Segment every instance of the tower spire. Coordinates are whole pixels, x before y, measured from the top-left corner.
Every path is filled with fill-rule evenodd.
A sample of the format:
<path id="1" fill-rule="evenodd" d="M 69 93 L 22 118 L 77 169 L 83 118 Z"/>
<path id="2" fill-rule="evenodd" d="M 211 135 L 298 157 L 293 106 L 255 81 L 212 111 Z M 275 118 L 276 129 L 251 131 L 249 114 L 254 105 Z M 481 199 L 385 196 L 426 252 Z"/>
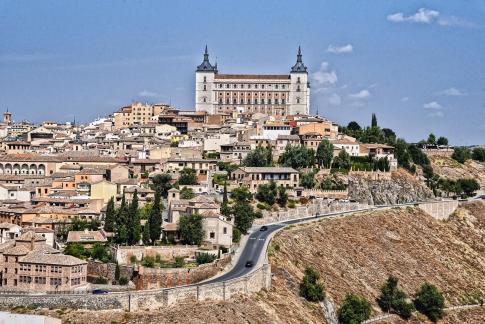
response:
<path id="1" fill-rule="evenodd" d="M 302 60 L 301 47 L 300 45 L 298 48 L 297 56 L 297 60 L 295 64 L 291 69 L 291 72 L 302 72 L 306 73 L 307 72 L 307 68 L 304 64 Z"/>
<path id="2" fill-rule="evenodd" d="M 216 70 L 215 66 L 212 66 L 209 61 L 209 56 L 207 44 L 206 43 L 203 58 L 203 63 L 198 66 L 196 71 L 216 71 Z"/>

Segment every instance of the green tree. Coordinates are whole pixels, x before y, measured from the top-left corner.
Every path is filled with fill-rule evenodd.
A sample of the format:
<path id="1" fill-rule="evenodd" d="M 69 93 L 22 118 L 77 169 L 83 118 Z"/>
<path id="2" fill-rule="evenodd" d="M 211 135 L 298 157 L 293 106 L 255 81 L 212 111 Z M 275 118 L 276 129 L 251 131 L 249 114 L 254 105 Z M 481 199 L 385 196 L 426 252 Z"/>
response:
<path id="1" fill-rule="evenodd" d="M 342 149 L 339 153 L 334 159 L 333 167 L 337 169 L 348 170 L 350 170 L 351 166 L 351 164 L 350 155 L 344 150 L 346 149 Z"/>
<path id="2" fill-rule="evenodd" d="M 286 191 L 286 188 L 282 186 L 281 186 L 277 188 L 278 193 L 277 202 L 280 207 L 285 207 L 287 203 L 288 199 L 288 195 Z"/>
<path id="3" fill-rule="evenodd" d="M 351 121 L 347 126 L 347 130 L 348 129 L 352 131 L 360 131 L 362 129 L 360 125 L 355 121 Z"/>
<path id="4" fill-rule="evenodd" d="M 434 174 L 433 170 L 430 164 L 425 164 L 423 167 L 423 176 L 425 177 L 428 187 L 430 187 L 430 182 Z"/>
<path id="5" fill-rule="evenodd" d="M 95 243 L 92 247 L 90 251 L 90 255 L 93 259 L 98 260 L 104 262 L 109 262 L 111 258 L 110 253 L 107 247 L 103 244 L 99 243 Z"/>
<path id="6" fill-rule="evenodd" d="M 445 137 L 442 136 L 438 138 L 436 144 L 442 146 L 447 146 L 448 144 L 448 139 Z"/>
<path id="7" fill-rule="evenodd" d="M 406 319 L 410 317 L 412 313 L 413 309 L 412 304 L 406 301 L 407 296 L 404 292 L 397 287 L 398 283 L 398 279 L 396 277 L 390 276 L 387 280 L 385 284 L 381 288 L 381 293 L 377 301 L 382 310 L 386 312 L 393 312 Z"/>
<path id="8" fill-rule="evenodd" d="M 424 283 L 417 292 L 414 300 L 414 304 L 417 310 L 428 317 L 431 321 L 436 322 L 443 317 L 444 313 L 444 298 L 442 294 L 437 287 L 429 283 Z"/>
<path id="9" fill-rule="evenodd" d="M 456 183 L 457 188 L 460 190 L 460 194 L 462 191 L 466 196 L 470 197 L 474 195 L 474 192 L 480 189 L 480 185 L 476 179 L 470 178 L 466 178 L 462 179 L 457 179 Z"/>
<path id="10" fill-rule="evenodd" d="M 150 245 L 151 241 L 150 234 L 150 230 L 149 221 L 147 220 L 144 225 L 143 228 L 142 237 L 142 241 L 144 245 Z"/>
<path id="11" fill-rule="evenodd" d="M 231 193 L 231 198 L 237 203 L 244 203 L 242 204 L 250 203 L 252 200 L 252 195 L 250 191 L 249 191 L 247 187 L 239 187 L 234 189 L 233 189 Z"/>
<path id="12" fill-rule="evenodd" d="M 213 262 L 217 257 L 216 255 L 209 253 L 198 253 L 196 256 L 196 261 L 198 265 L 209 263 Z"/>
<path id="13" fill-rule="evenodd" d="M 261 146 L 259 146 L 255 148 L 255 149 L 248 153 L 244 160 L 242 161 L 242 165 L 246 166 L 247 167 L 267 167 L 272 165 L 272 152 L 270 148 L 266 148 Z"/>
<path id="14" fill-rule="evenodd" d="M 115 274 L 115 276 L 114 277 L 116 282 L 118 282 L 120 278 L 120 268 L 118 263 L 116 263 Z"/>
<path id="15" fill-rule="evenodd" d="M 78 243 L 68 243 L 64 249 L 64 254 L 73 256 L 80 259 L 84 259 L 89 255 L 89 251 L 86 251 L 86 250 L 83 245 L 82 245 Z"/>
<path id="16" fill-rule="evenodd" d="M 195 193 L 193 192 L 192 188 L 184 187 L 180 190 L 180 198 L 185 199 L 191 199 L 195 197 Z"/>
<path id="17" fill-rule="evenodd" d="M 202 218 L 199 214 L 191 214 L 189 215 L 184 215 L 180 217 L 178 225 L 178 231 L 182 240 L 183 244 L 200 245 L 203 239 L 204 235 L 203 227 Z"/>
<path id="18" fill-rule="evenodd" d="M 141 237 L 141 227 L 139 214 L 138 191 L 135 189 L 132 200 L 128 208 L 128 212 L 127 231 L 128 232 L 127 243 L 130 245 L 135 245 L 140 241 Z"/>
<path id="19" fill-rule="evenodd" d="M 395 145 L 395 156 L 398 162 L 398 165 L 404 168 L 409 170 L 411 166 L 410 161 L 411 163 L 411 157 L 408 151 L 408 145 L 405 141 L 404 139 L 397 139 Z"/>
<path id="20" fill-rule="evenodd" d="M 147 224 L 148 224 L 150 241 L 154 244 L 158 240 L 159 240 L 161 235 L 162 215 L 161 195 L 160 191 L 156 190 L 153 205 L 150 211 Z"/>
<path id="21" fill-rule="evenodd" d="M 172 177 L 170 174 L 164 173 L 162 174 L 158 174 L 154 176 L 151 180 L 152 181 L 151 185 L 151 189 L 157 191 L 157 190 L 161 193 L 162 197 L 167 198 L 168 194 L 168 189 L 169 191 L 172 187 L 171 180 L 172 182 Z"/>
<path id="22" fill-rule="evenodd" d="M 127 204 L 126 203 L 125 196 L 123 193 L 121 204 L 117 211 L 116 223 L 115 242 L 119 243 L 120 244 L 126 244 L 128 239 L 128 232 L 127 228 L 128 216 Z"/>
<path id="23" fill-rule="evenodd" d="M 225 216 L 229 216 L 231 211 L 230 210 L 229 202 L 228 198 L 227 185 L 227 181 L 224 181 L 223 198 L 221 206 L 221 214 Z"/>
<path id="24" fill-rule="evenodd" d="M 314 188 L 316 182 L 315 181 L 315 173 L 311 171 L 312 172 L 303 173 L 300 178 L 300 185 L 307 189 L 311 189 Z"/>
<path id="25" fill-rule="evenodd" d="M 315 269 L 311 267 L 307 267 L 302 281 L 300 284 L 299 289 L 300 296 L 304 297 L 307 300 L 311 302 L 316 302 L 324 300 L 325 296 L 324 285 L 320 281 L 320 275 Z"/>
<path id="26" fill-rule="evenodd" d="M 334 149 L 333 144 L 331 144 L 326 138 L 319 143 L 316 153 L 316 158 L 317 162 L 320 167 L 330 168 L 333 157 L 333 151 Z"/>
<path id="27" fill-rule="evenodd" d="M 396 141 L 396 136 L 395 132 L 391 129 L 387 128 L 383 128 L 382 131 L 383 132 L 386 139 L 386 143 L 390 145 L 394 145 Z"/>
<path id="28" fill-rule="evenodd" d="M 473 149 L 472 155 L 472 159 L 477 161 L 484 162 L 485 162 L 485 148 L 483 147 L 477 147 Z"/>
<path id="29" fill-rule="evenodd" d="M 430 133 L 427 140 L 427 144 L 435 145 L 436 143 L 436 136 L 432 133 Z"/>
<path id="30" fill-rule="evenodd" d="M 111 197 L 107 204 L 106 213 L 104 224 L 104 230 L 108 232 L 114 232 L 115 228 L 115 223 L 116 219 L 114 201 L 114 197 Z"/>
<path id="31" fill-rule="evenodd" d="M 291 167 L 295 169 L 299 169 L 308 167 L 312 167 L 315 163 L 315 153 L 312 149 L 308 149 L 304 146 L 287 145 L 284 152 L 281 155 L 279 159 L 279 163 L 283 166 L 287 167 Z"/>
<path id="32" fill-rule="evenodd" d="M 196 172 L 194 169 L 190 168 L 184 168 L 184 169 L 180 171 L 180 176 L 178 180 L 178 184 L 181 185 L 197 185 L 198 183 L 197 179 Z"/>
<path id="33" fill-rule="evenodd" d="M 361 323 L 369 318 L 371 314 L 371 306 L 369 302 L 363 297 L 353 294 L 347 294 L 344 300 L 342 305 L 338 311 L 338 319 L 341 324 L 356 324 Z"/>
<path id="34" fill-rule="evenodd" d="M 462 164 L 466 161 L 471 158 L 471 152 L 469 148 L 465 147 L 455 147 L 452 156 L 452 158 Z"/>
<path id="35" fill-rule="evenodd" d="M 277 190 L 276 183 L 272 181 L 271 180 L 269 184 L 262 184 L 258 186 L 256 195 L 256 199 L 269 205 L 273 205 L 275 202 L 277 194 Z"/>
<path id="36" fill-rule="evenodd" d="M 255 212 L 252 205 L 246 203 L 236 202 L 232 208 L 231 212 L 234 217 L 235 225 L 241 233 L 246 234 L 248 229 L 251 228 L 253 222 L 255 218 L 259 218 L 261 215 Z"/>
<path id="37" fill-rule="evenodd" d="M 377 118 L 375 114 L 376 113 L 372 113 L 371 127 L 378 127 Z"/>

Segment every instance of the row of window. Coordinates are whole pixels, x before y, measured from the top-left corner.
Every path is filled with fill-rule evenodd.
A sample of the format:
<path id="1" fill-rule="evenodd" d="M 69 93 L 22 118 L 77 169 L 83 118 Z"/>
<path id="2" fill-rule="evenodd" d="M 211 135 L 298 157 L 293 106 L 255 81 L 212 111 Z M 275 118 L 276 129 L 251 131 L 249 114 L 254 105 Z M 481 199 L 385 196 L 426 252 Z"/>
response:
<path id="1" fill-rule="evenodd" d="M 247 97 L 253 96 L 254 97 L 258 97 L 259 95 L 259 93 L 247 93 L 241 92 L 240 95 L 240 97 L 244 97 L 245 93 Z M 272 95 L 272 93 L 261 93 L 261 97 L 266 97 L 264 96 L 271 97 Z M 223 92 L 219 92 L 219 97 L 221 97 L 223 96 Z M 278 98 L 279 94 L 275 92 L 274 96 Z M 281 93 L 281 97 L 285 98 L 285 93 Z M 239 93 L 235 92 L 234 91 L 233 96 L 237 96 L 238 94 Z M 230 92 L 226 92 L 226 96 L 230 96 Z"/>
<path id="2" fill-rule="evenodd" d="M 266 102 L 265 99 L 261 99 L 260 101 L 257 99 L 253 99 L 252 101 L 249 99 L 247 99 L 245 103 L 244 99 L 240 99 L 239 104 L 263 104 L 261 105 L 267 104 L 271 105 L 273 102 L 270 98 Z M 281 99 L 281 101 L 278 99 L 274 99 L 274 100 L 274 104 L 286 104 L 286 100 L 285 99 Z M 232 101 L 233 104 L 237 104 L 237 99 L 234 98 Z M 219 104 L 223 104 L 223 99 L 221 98 L 219 98 Z M 228 104 L 230 104 L 230 100 L 231 99 L 227 98 L 225 103 Z"/>
<path id="3" fill-rule="evenodd" d="M 250 89 L 252 88 L 257 89 L 259 88 L 264 90 L 266 85 L 268 88 L 272 87 L 275 89 L 280 89 L 278 88 L 285 89 L 287 85 L 283 84 L 280 85 L 278 84 L 233 84 L 232 83 L 232 88 L 236 89 L 238 88 L 243 89 L 245 88 Z M 218 88 L 223 88 L 224 84 L 221 83 L 219 85 L 218 83 Z M 225 86 L 228 90 L 231 86 L 230 84 L 225 84 Z"/>

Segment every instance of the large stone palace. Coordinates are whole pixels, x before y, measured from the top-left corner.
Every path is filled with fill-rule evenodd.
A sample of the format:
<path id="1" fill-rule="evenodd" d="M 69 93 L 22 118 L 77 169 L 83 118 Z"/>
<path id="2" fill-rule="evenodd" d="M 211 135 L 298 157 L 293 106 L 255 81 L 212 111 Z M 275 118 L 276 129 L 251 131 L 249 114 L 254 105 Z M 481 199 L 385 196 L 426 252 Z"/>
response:
<path id="1" fill-rule="evenodd" d="M 310 101 L 310 88 L 307 69 L 302 60 L 301 48 L 298 49 L 297 60 L 289 74 L 274 75 L 230 74 L 219 74 L 217 65 L 210 64 L 208 51 L 206 45 L 203 62 L 196 68 L 196 78 L 195 105 L 196 111 L 202 111 L 212 114 L 220 114 L 236 112 L 246 114 L 262 113 L 275 116 L 298 115 L 309 115 Z"/>

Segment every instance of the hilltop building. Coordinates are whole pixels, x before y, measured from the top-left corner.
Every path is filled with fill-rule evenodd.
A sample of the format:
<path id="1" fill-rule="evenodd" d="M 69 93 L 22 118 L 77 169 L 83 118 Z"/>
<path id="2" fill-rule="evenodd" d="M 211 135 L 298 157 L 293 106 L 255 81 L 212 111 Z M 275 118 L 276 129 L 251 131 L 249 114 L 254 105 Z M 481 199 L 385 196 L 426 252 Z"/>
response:
<path id="1" fill-rule="evenodd" d="M 277 116 L 296 115 L 296 114 L 305 115 L 309 114 L 310 102 L 310 88 L 307 69 L 302 60 L 301 48 L 298 49 L 297 60 L 291 69 L 289 74 L 276 75 L 248 74 L 220 74 L 217 65 L 210 64 L 208 51 L 206 45 L 203 61 L 196 69 L 195 100 L 196 111 L 202 111 L 212 114 L 224 114 L 236 112 L 242 114 L 249 114 L 260 113 Z"/>

